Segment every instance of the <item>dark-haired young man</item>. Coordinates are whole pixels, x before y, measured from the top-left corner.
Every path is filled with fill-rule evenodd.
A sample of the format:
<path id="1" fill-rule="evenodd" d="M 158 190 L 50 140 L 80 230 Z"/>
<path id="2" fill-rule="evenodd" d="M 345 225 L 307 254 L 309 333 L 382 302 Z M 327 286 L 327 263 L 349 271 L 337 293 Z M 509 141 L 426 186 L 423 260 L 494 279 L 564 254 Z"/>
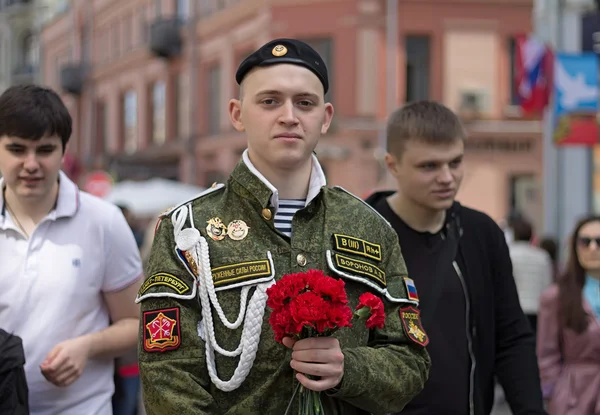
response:
<path id="1" fill-rule="evenodd" d="M 428 348 L 432 361 L 430 377 L 421 393 L 405 407 L 401 414 L 489 415 L 493 407 L 495 376 L 499 379 L 514 414 L 525 415 L 544 414 L 533 336 L 519 304 L 508 251 L 503 233 L 494 221 L 484 213 L 462 206 L 454 200 L 462 180 L 465 131 L 459 119 L 451 110 L 436 102 L 422 101 L 409 104 L 391 114 L 388 122 L 386 166 L 397 181 L 397 192 L 378 192 L 366 200 L 388 220 L 397 232 L 410 276 L 419 290 L 423 326 L 431 338 Z"/>
<path id="2" fill-rule="evenodd" d="M 141 262 L 134 238 L 119 208 L 83 192 L 59 170 L 72 129 L 72 120 L 60 97 L 51 90 L 33 85 L 11 87 L 0 96 L 0 171 L 3 177 L 0 181 L 0 320 L 5 331 L 22 337 L 26 361 L 25 369 L 29 390 L 31 415 L 76 415 L 85 414 L 112 415 L 111 399 L 113 392 L 113 359 L 136 344 L 138 328 L 139 308 L 133 303 L 141 280 Z"/>

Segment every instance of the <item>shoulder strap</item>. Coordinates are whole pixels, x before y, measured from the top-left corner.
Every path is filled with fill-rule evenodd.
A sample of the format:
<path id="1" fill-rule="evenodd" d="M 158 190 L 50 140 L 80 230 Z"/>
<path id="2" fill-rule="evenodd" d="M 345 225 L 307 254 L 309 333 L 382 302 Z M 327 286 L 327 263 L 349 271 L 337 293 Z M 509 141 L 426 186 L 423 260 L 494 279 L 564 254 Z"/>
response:
<path id="1" fill-rule="evenodd" d="M 442 233 L 444 239 L 443 248 L 437 260 L 435 270 L 435 275 L 439 275 L 443 273 L 446 268 L 455 260 L 458 250 L 459 244 L 459 240 L 462 234 L 462 228 L 460 224 L 460 219 L 458 213 L 458 209 L 451 209 L 451 215 L 446 232 Z M 427 328 L 432 320 L 436 310 L 444 285 L 443 280 L 431 287 L 430 297 L 427 302 L 431 305 L 426 309 L 422 310 L 421 315 L 421 319 L 425 328 Z"/>

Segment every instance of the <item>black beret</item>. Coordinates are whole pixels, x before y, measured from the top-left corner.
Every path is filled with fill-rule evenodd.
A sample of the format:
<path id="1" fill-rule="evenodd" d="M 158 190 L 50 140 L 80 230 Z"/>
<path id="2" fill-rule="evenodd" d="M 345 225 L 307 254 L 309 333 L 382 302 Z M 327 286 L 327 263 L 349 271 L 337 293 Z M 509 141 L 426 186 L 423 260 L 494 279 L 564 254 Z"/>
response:
<path id="1" fill-rule="evenodd" d="M 327 69 L 325 63 L 319 54 L 309 45 L 299 40 L 283 38 L 272 40 L 247 57 L 240 65 L 236 73 L 236 82 L 240 84 L 249 71 L 258 66 L 265 66 L 284 63 L 302 66 L 312 71 L 319 79 L 323 85 L 326 94 L 329 87 Z"/>

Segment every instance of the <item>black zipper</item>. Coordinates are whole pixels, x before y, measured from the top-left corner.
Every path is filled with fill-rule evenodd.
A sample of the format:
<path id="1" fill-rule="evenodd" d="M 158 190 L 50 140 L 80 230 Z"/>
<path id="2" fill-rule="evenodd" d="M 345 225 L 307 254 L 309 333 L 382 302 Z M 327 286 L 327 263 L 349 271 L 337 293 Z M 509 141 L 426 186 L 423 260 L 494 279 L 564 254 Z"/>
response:
<path id="1" fill-rule="evenodd" d="M 466 334 L 469 354 L 471 362 L 469 380 L 469 415 L 475 415 L 474 406 L 474 380 L 476 364 L 476 359 L 473 350 L 473 339 L 471 327 L 471 318 L 470 320 L 471 308 L 470 299 L 468 293 L 467 285 L 462 272 L 456 261 L 453 261 L 453 266 L 457 274 L 461 284 L 465 298 L 466 310 Z"/>

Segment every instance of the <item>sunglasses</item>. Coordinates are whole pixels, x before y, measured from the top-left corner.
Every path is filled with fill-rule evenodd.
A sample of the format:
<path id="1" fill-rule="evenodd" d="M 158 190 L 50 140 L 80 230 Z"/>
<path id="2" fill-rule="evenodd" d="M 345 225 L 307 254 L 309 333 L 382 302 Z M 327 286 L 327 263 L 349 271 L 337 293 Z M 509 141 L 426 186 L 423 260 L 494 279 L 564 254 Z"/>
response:
<path id="1" fill-rule="evenodd" d="M 596 246 L 596 247 L 600 248 L 600 237 L 578 237 L 577 240 L 578 244 L 586 248 L 590 246 L 592 241 L 594 241 Z"/>

